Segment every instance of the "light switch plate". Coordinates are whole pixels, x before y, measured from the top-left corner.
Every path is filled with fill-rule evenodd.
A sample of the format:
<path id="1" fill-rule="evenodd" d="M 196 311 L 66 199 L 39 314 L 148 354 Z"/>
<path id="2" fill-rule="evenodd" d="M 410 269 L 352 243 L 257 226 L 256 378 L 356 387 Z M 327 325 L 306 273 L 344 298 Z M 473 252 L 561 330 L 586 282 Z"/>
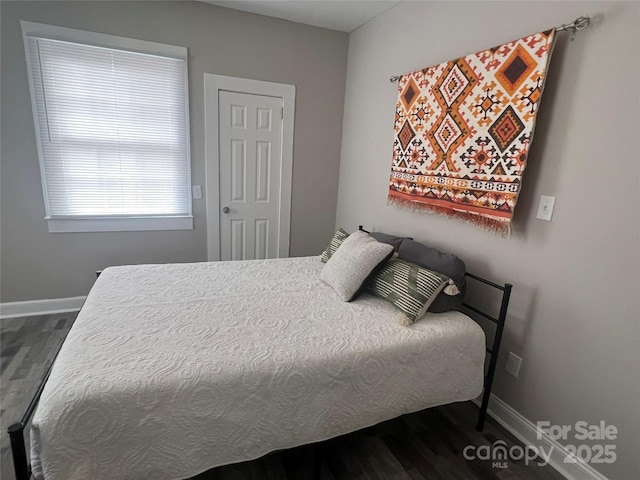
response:
<path id="1" fill-rule="evenodd" d="M 555 202 L 555 197 L 551 196 L 541 195 L 538 207 L 537 218 L 543 220 L 547 221 L 551 221 Z"/>
<path id="2" fill-rule="evenodd" d="M 193 199 L 201 199 L 202 197 L 202 192 L 201 185 L 196 185 L 192 186 L 192 193 Z"/>

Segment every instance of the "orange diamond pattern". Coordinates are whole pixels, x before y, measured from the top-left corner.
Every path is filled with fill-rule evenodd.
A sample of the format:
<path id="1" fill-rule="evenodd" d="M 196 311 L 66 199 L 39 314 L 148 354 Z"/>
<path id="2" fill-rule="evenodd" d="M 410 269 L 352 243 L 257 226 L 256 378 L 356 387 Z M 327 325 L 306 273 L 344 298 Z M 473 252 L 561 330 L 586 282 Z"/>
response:
<path id="1" fill-rule="evenodd" d="M 414 103 L 418 96 L 420 90 L 413 79 L 410 79 L 405 86 L 404 90 L 400 96 L 400 98 L 406 112 L 409 112 Z"/>
<path id="2" fill-rule="evenodd" d="M 495 76 L 505 90 L 509 95 L 513 95 L 528 77 L 535 69 L 538 63 L 527 51 L 522 45 L 518 44 L 508 59 L 498 70 Z"/>

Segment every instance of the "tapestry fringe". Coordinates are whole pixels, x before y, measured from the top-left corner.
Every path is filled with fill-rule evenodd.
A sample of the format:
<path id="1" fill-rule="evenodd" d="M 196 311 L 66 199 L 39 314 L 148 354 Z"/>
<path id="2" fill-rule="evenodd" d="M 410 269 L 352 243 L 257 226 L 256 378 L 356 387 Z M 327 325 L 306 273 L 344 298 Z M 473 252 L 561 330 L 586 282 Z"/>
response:
<path id="1" fill-rule="evenodd" d="M 458 212 L 454 210 L 429 204 L 424 204 L 405 199 L 389 196 L 388 199 L 388 204 L 394 205 L 410 211 L 424 213 L 431 213 L 452 218 L 456 218 L 462 221 L 476 225 L 485 230 L 495 234 L 498 234 L 504 238 L 510 238 L 511 234 L 511 221 L 505 222 L 479 215 L 470 214 L 463 212 Z"/>

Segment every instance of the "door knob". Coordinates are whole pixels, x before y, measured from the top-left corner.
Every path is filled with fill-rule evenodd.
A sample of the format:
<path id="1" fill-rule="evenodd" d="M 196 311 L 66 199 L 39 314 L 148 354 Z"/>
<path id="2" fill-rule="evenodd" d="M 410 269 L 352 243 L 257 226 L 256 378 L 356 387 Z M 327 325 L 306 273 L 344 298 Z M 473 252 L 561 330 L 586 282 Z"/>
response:
<path id="1" fill-rule="evenodd" d="M 222 209 L 223 213 L 228 214 L 230 212 L 230 208 L 229 207 L 225 207 Z"/>

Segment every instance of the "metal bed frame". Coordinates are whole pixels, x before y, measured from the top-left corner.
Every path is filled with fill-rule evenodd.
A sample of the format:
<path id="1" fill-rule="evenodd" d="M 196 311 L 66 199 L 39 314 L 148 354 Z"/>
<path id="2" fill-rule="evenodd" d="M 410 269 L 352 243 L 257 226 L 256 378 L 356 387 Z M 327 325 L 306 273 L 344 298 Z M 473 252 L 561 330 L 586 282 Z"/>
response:
<path id="1" fill-rule="evenodd" d="M 465 276 L 502 292 L 500 309 L 497 317 L 463 301 L 464 307 L 486 319 L 496 324 L 496 330 L 494 334 L 491 348 L 486 347 L 486 351 L 490 358 L 484 381 L 483 395 L 476 427 L 479 432 L 483 430 L 494 377 L 511 293 L 512 284 L 508 283 L 501 285 L 476 275 L 466 272 Z M 55 356 L 20 421 L 13 424 L 7 429 L 10 438 L 11 450 L 16 480 L 29 480 L 31 476 L 31 466 L 27 459 L 24 437 L 24 431 L 38 403 L 62 344 Z M 320 444 L 314 444 L 313 478 L 317 480 L 320 476 L 322 449 Z M 367 232 L 360 225 L 359 230 Z M 478 323 L 476 318 L 470 317 Z"/>
<path id="2" fill-rule="evenodd" d="M 468 309 L 490 321 L 496 324 L 496 330 L 493 337 L 492 348 L 487 347 L 486 351 L 490 358 L 487 373 L 484 378 L 484 382 L 483 395 L 478 420 L 476 426 L 476 430 L 481 431 L 483 430 L 494 377 L 501 343 L 502 339 L 511 292 L 513 285 L 509 283 L 500 285 L 476 275 L 466 272 L 465 276 L 472 279 L 494 288 L 502 292 L 501 304 L 498 316 L 496 317 L 463 301 L 463 306 Z M 470 317 L 478 323 L 475 318 Z"/>

